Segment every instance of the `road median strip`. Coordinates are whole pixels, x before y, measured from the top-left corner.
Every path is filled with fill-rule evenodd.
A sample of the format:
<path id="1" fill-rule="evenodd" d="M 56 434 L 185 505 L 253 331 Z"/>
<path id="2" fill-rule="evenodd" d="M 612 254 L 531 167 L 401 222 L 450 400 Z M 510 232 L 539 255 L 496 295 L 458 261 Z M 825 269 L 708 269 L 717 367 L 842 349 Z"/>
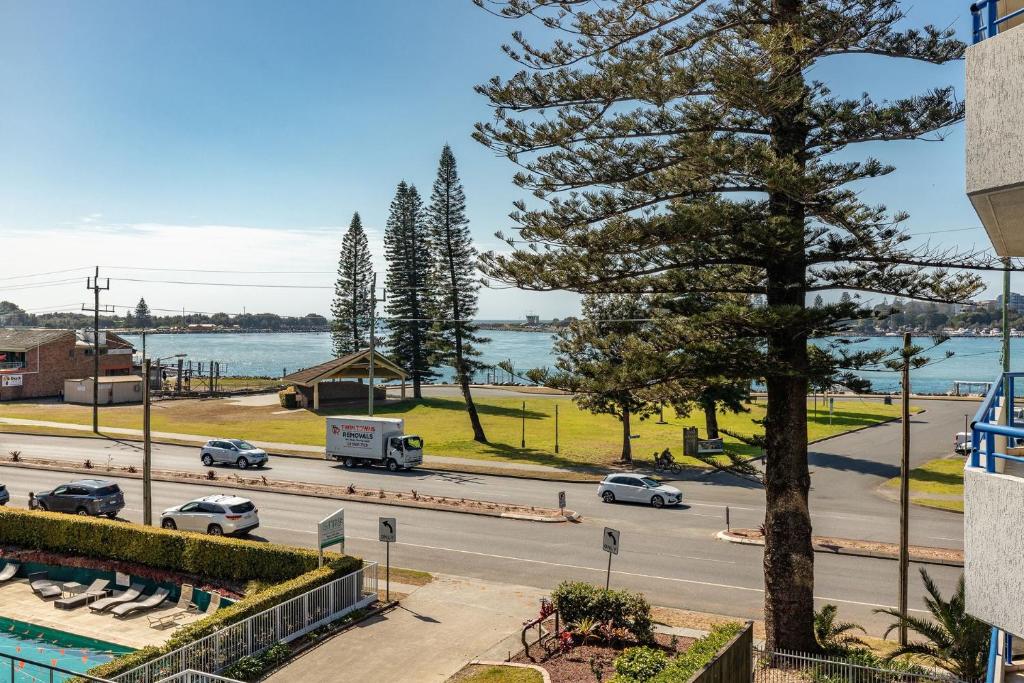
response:
<path id="1" fill-rule="evenodd" d="M 169 470 L 152 470 L 152 480 L 171 483 L 198 484 L 204 483 L 225 488 L 309 496 L 383 505 L 389 505 L 495 517 L 540 523 L 578 522 L 582 518 L 576 511 L 495 502 L 482 500 L 420 494 L 416 490 L 396 491 L 352 486 L 341 486 L 295 481 L 269 480 L 264 476 L 253 478 L 232 474 L 211 478 L 206 474 Z M 136 466 L 100 466 L 71 465 L 64 461 L 20 457 L 17 461 L 7 460 L 0 461 L 0 466 L 75 473 L 94 476 L 102 474 L 133 479 L 142 479 L 142 474 Z"/>
<path id="2" fill-rule="evenodd" d="M 856 539 L 814 536 L 812 540 L 813 549 L 817 552 L 834 554 L 897 560 L 899 556 L 899 548 L 896 544 Z M 963 550 L 911 545 L 909 549 L 910 560 L 917 563 L 959 567 L 964 567 Z M 764 537 L 759 529 L 732 529 L 718 532 L 716 538 L 728 542 L 747 545 L 764 545 Z"/>

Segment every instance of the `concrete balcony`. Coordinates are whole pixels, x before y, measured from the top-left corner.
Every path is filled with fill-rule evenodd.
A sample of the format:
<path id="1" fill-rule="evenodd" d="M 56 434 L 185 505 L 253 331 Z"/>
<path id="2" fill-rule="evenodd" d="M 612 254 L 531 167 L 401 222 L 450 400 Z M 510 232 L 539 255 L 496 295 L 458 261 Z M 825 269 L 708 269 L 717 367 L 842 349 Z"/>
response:
<path id="1" fill-rule="evenodd" d="M 968 48 L 966 56 L 966 163 L 967 193 L 999 256 L 1024 256 L 1024 99 L 1021 95 L 1024 58 L 1024 0 L 985 0 L 972 5 L 975 44 Z"/>

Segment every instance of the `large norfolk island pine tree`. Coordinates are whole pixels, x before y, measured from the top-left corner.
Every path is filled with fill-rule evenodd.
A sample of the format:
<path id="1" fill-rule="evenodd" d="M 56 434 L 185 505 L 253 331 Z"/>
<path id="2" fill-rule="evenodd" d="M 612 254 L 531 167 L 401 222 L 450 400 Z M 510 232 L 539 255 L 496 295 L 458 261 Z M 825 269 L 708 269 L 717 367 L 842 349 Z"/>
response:
<path id="1" fill-rule="evenodd" d="M 387 343 L 393 359 L 411 374 L 414 398 L 422 398 L 421 383 L 436 375 L 430 366 L 429 349 L 431 326 L 430 273 L 433 253 L 425 224 L 422 202 L 415 186 L 401 181 L 391 204 L 385 232 L 385 250 L 387 261 L 385 310 L 388 316 L 389 333 Z"/>
<path id="2" fill-rule="evenodd" d="M 473 345 L 488 341 L 476 334 L 478 327 L 472 322 L 477 310 L 479 283 L 476 273 L 477 252 L 473 245 L 465 212 L 465 195 L 458 176 L 455 158 L 449 146 L 444 145 L 426 216 L 426 222 L 433 251 L 431 282 L 434 325 L 432 340 L 433 357 L 439 363 L 452 367 L 463 394 L 476 442 L 488 443 L 471 393 L 470 384 L 474 372 L 482 366 L 476 359 L 480 354 Z"/>
<path id="3" fill-rule="evenodd" d="M 741 357 L 722 354 L 720 367 L 683 368 L 693 357 L 708 362 L 715 354 L 676 354 L 665 360 L 669 379 L 701 374 L 763 380 L 767 387 L 764 582 L 768 648 L 815 651 L 806 410 L 808 376 L 824 370 L 821 360 L 809 358 L 808 338 L 833 334 L 851 319 L 865 316 L 856 299 L 815 308 L 804 305 L 808 296 L 837 289 L 946 301 L 963 300 L 979 288 L 977 278 L 941 269 L 966 264 L 967 256 L 910 248 L 901 225 L 906 216 L 862 203 L 851 184 L 887 175 L 893 168 L 874 159 L 850 160 L 857 143 L 934 137 L 963 118 L 963 107 L 949 87 L 913 94 L 894 101 L 838 97 L 812 77 L 816 65 L 844 55 L 873 55 L 846 59 L 907 59 L 941 63 L 961 57 L 964 47 L 948 30 L 902 28 L 904 14 L 897 0 L 623 0 L 597 3 L 578 0 L 476 0 L 480 6 L 523 25 L 505 50 L 521 69 L 509 79 L 496 78 L 477 88 L 496 108 L 494 121 L 477 125 L 476 138 L 521 167 L 514 180 L 537 197 L 537 206 L 516 205 L 509 253 L 483 255 L 484 275 L 528 289 L 658 294 L 691 319 L 693 332 L 683 338 L 694 348 L 740 338 L 758 340 L 757 352 Z M 736 293 L 747 303 L 735 304 L 730 296 L 696 313 L 686 310 L 692 298 Z M 840 368 L 849 358 L 841 350 L 826 361 Z M 524 34 L 532 27 L 542 35 L 536 46 Z"/>
<path id="4" fill-rule="evenodd" d="M 357 211 L 353 216 L 350 225 L 343 238 L 339 259 L 334 299 L 331 306 L 332 321 L 331 325 L 333 352 L 335 356 L 343 356 L 367 347 L 372 316 L 372 290 L 373 270 L 367 237 L 362 225 L 360 216 Z"/>

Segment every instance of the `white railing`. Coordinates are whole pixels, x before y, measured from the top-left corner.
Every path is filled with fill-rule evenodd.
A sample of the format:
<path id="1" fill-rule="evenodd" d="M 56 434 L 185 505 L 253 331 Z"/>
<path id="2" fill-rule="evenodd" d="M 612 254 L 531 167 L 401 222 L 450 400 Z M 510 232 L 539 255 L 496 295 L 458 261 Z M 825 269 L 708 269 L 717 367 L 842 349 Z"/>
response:
<path id="1" fill-rule="evenodd" d="M 869 666 L 848 661 L 842 657 L 822 655 L 812 655 L 783 651 L 767 652 L 760 648 L 754 647 L 754 683 L 791 683 L 795 681 L 842 681 L 846 683 L 977 683 L 964 681 L 948 674 L 912 665 L 905 665 L 901 670 L 899 665 L 886 669 Z"/>
<path id="2" fill-rule="evenodd" d="M 0 370 L 5 370 L 20 369 L 25 367 L 25 363 L 19 361 L 17 362 L 4 362 L 0 363 Z"/>
<path id="3" fill-rule="evenodd" d="M 258 655 L 278 643 L 287 643 L 376 601 L 378 588 L 377 563 L 368 563 L 361 569 L 281 603 L 265 611 L 225 627 L 207 636 L 114 677 L 118 683 L 156 683 L 187 671 L 217 673 L 247 656 Z"/>
<path id="4" fill-rule="evenodd" d="M 193 670 L 188 670 L 161 680 L 156 683 L 244 683 L 239 680 Z"/>

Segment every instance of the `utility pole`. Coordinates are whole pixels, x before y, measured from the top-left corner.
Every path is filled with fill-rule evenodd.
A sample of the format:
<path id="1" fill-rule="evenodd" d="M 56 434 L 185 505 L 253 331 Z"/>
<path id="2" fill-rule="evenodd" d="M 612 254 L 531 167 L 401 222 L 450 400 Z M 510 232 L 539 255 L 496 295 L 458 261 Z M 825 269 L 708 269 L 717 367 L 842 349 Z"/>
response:
<path id="1" fill-rule="evenodd" d="M 910 365 L 912 345 L 912 333 L 904 333 L 902 376 L 902 451 L 900 477 L 900 537 L 899 560 L 899 592 L 898 609 L 901 616 L 899 628 L 899 644 L 904 647 L 908 641 L 906 618 L 908 614 L 909 529 L 909 486 L 910 452 L 910 414 L 909 407 L 910 385 Z"/>
<path id="2" fill-rule="evenodd" d="M 93 386 L 92 419 L 93 432 L 98 434 L 99 366 L 100 345 L 99 338 L 100 290 L 109 290 L 110 284 L 109 278 L 106 279 L 106 284 L 101 286 L 99 282 L 99 267 L 95 266 L 95 276 L 87 279 L 87 289 L 91 289 L 94 294 L 94 304 L 92 309 L 88 309 L 83 306 L 83 312 L 94 312 L 93 341 Z M 108 307 L 102 312 L 113 312 L 112 308 Z"/>
<path id="3" fill-rule="evenodd" d="M 373 417 L 374 413 L 374 372 L 375 356 L 376 294 L 376 273 L 373 273 L 370 300 L 370 308 L 369 353 L 368 382 L 368 416 Z"/>
<path id="4" fill-rule="evenodd" d="M 144 381 L 143 391 L 144 395 L 143 430 L 144 434 L 143 463 L 143 523 L 148 526 L 152 525 L 152 507 L 151 472 L 152 458 L 151 427 L 151 362 L 148 358 L 143 361 Z"/>

